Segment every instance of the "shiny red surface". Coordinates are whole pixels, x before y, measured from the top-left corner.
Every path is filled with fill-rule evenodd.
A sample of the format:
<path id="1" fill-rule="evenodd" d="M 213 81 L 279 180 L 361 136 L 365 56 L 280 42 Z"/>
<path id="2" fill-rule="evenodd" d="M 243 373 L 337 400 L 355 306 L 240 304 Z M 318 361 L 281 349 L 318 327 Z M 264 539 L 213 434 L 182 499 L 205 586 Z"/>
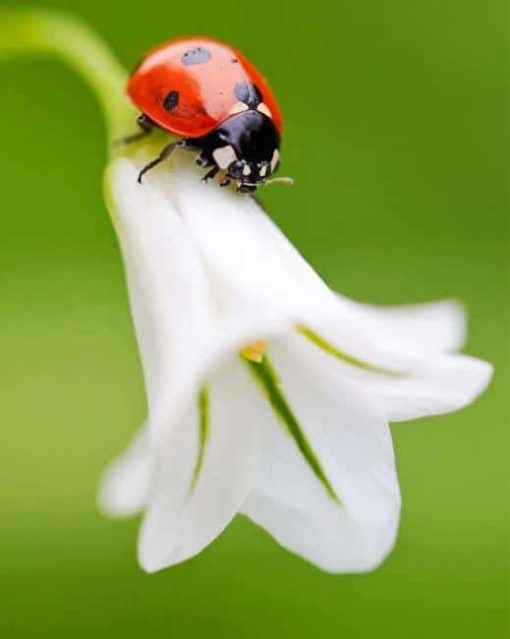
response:
<path id="1" fill-rule="evenodd" d="M 209 38 L 192 37 L 170 41 L 150 51 L 133 73 L 127 84 L 127 93 L 135 105 L 153 121 L 164 129 L 185 137 L 199 137 L 210 132 L 230 115 L 230 111 L 237 101 L 234 91 L 235 84 L 242 81 L 254 83 L 262 93 L 264 103 L 270 111 L 275 125 L 281 135 L 282 116 L 274 95 L 262 74 L 239 52 L 228 45 Z M 211 54 L 211 59 L 205 63 L 187 66 L 181 61 L 182 55 L 194 47 L 205 47 Z M 162 104 L 170 91 L 179 91 L 178 105 L 169 112 Z"/>

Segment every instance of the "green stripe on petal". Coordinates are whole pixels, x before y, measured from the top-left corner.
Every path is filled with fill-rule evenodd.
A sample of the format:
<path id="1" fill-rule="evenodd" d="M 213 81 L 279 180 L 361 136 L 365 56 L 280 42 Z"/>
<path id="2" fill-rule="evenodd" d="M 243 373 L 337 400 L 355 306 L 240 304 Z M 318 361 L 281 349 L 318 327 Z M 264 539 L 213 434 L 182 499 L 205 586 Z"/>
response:
<path id="1" fill-rule="evenodd" d="M 260 386 L 279 420 L 286 428 L 314 474 L 324 487 L 331 498 L 339 504 L 341 503 L 318 458 L 293 412 L 285 396 L 282 391 L 280 381 L 267 355 L 265 355 L 260 363 L 247 360 L 243 358 L 243 360 Z"/>
<path id="2" fill-rule="evenodd" d="M 298 326 L 297 331 L 326 353 L 343 361 L 348 364 L 366 371 L 388 376 L 397 377 L 405 377 L 407 373 L 400 371 L 392 370 L 365 362 L 340 350 L 311 329 L 305 326 Z"/>
<path id="3" fill-rule="evenodd" d="M 199 478 L 203 465 L 208 440 L 210 432 L 210 405 L 209 392 L 207 387 L 203 387 L 200 391 L 198 396 L 197 405 L 199 420 L 198 426 L 199 428 L 199 443 L 197 457 L 189 491 L 189 495 L 192 494 Z"/>

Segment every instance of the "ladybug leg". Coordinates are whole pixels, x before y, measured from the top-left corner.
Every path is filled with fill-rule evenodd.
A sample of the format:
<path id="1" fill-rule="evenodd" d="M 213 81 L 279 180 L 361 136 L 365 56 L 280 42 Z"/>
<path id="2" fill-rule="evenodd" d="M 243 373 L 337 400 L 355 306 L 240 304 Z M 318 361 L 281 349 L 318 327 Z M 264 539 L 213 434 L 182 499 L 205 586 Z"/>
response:
<path id="1" fill-rule="evenodd" d="M 142 179 L 143 175 L 156 166 L 169 157 L 176 147 L 182 147 L 186 145 L 185 140 L 178 140 L 167 145 L 163 148 L 158 157 L 153 160 L 144 166 L 140 172 L 138 176 L 138 183 L 142 184 Z"/>
<path id="2" fill-rule="evenodd" d="M 116 144 L 129 144 L 144 138 L 152 132 L 154 124 L 145 114 L 141 114 L 137 119 L 137 123 L 141 130 L 134 134 L 125 137 L 117 141 Z"/>
<path id="3" fill-rule="evenodd" d="M 210 179 L 213 179 L 219 171 L 219 167 L 215 166 L 213 166 L 202 178 L 202 180 L 206 182 Z"/>
<path id="4" fill-rule="evenodd" d="M 211 161 L 202 154 L 201 154 L 197 156 L 196 160 L 196 164 L 201 167 L 205 168 L 206 167 L 211 166 Z"/>

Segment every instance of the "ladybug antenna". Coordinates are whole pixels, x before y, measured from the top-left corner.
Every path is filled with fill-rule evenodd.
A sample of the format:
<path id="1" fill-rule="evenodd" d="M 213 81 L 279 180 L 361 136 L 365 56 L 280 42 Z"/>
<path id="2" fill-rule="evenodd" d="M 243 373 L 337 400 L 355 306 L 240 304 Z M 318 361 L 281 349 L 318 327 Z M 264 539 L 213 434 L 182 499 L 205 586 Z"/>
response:
<path id="1" fill-rule="evenodd" d="M 278 183 L 284 184 L 290 186 L 294 185 L 294 181 L 293 178 L 289 177 L 274 177 L 276 178 L 271 178 L 264 181 L 263 183 L 264 185 L 268 185 Z"/>

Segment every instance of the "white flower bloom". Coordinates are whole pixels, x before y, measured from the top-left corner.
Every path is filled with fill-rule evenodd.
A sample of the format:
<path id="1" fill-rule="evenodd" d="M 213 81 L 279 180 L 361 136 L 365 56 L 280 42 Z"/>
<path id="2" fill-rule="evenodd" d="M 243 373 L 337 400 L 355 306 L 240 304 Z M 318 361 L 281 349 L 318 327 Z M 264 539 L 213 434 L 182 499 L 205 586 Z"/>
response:
<path id="1" fill-rule="evenodd" d="M 146 158 L 140 153 L 113 161 L 107 173 L 108 199 L 122 249 L 149 400 L 148 422 L 127 450 L 106 472 L 99 499 L 104 510 L 119 517 L 145 510 L 139 543 L 139 560 L 146 571 L 155 571 L 194 556 L 217 537 L 239 511 L 266 529 L 285 547 L 327 571 L 363 571 L 375 568 L 393 547 L 398 527 L 400 496 L 388 423 L 456 410 L 472 402 L 490 381 L 491 367 L 483 361 L 452 353 L 461 346 L 464 335 L 463 311 L 453 302 L 397 309 L 379 309 L 354 303 L 333 293 L 278 230 L 253 199 L 201 183 L 183 154 L 149 175 L 142 187 L 135 179 Z"/>

